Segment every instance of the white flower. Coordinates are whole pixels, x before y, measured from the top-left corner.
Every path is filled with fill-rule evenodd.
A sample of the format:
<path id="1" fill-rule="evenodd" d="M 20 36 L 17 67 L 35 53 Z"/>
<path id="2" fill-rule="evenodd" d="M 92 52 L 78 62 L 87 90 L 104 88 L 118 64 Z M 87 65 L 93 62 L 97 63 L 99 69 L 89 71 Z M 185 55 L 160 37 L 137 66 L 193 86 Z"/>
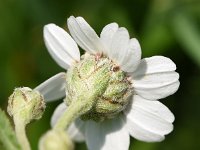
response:
<path id="1" fill-rule="evenodd" d="M 132 84 L 134 92 L 131 102 L 123 112 L 117 117 L 113 119 L 109 119 L 102 122 L 84 121 L 78 119 L 69 127 L 68 132 L 73 139 L 77 141 L 86 141 L 87 145 L 90 150 L 109 150 L 113 149 L 118 150 L 128 150 L 130 139 L 129 135 L 139 140 L 150 142 L 162 141 L 165 137 L 166 134 L 170 133 L 173 129 L 174 116 L 169 109 L 157 100 L 168 96 L 176 92 L 179 86 L 179 74 L 175 72 L 176 68 L 175 64 L 168 58 L 161 56 L 157 56 L 141 59 L 141 49 L 138 41 L 134 38 L 130 39 L 129 34 L 126 28 L 120 27 L 115 23 L 111 23 L 104 27 L 99 37 L 86 21 L 81 17 L 74 18 L 72 15 L 67 22 L 69 30 L 73 38 L 64 30 L 54 24 L 49 24 L 44 27 L 44 35 L 45 43 L 49 52 L 54 59 L 62 68 L 67 69 L 76 62 L 80 60 L 80 53 L 77 44 L 88 53 L 98 55 L 102 53 L 119 65 L 122 70 L 130 75 L 132 79 Z M 62 113 L 67 107 L 63 102 L 56 109 L 52 118 L 51 124 L 53 126 Z M 56 96 L 55 91 L 51 96 Z"/>

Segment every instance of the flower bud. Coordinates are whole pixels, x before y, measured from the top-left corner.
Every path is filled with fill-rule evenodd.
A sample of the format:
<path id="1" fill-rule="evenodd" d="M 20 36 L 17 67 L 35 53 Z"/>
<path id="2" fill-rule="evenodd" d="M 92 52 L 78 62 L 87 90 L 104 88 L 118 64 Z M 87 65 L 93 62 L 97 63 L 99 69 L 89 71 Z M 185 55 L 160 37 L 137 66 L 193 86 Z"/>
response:
<path id="1" fill-rule="evenodd" d="M 63 131 L 61 130 L 51 130 L 46 133 L 46 134 L 41 137 L 39 144 L 39 150 L 73 150 L 74 148 L 74 146 L 70 138 L 69 138 L 64 130 Z"/>
<path id="2" fill-rule="evenodd" d="M 40 119 L 45 109 L 45 103 L 42 95 L 37 91 L 35 91 L 27 87 L 22 87 L 24 88 L 16 88 L 11 96 L 9 97 L 7 110 L 10 116 L 14 117 L 14 118 L 18 117 L 18 118 L 23 120 L 25 124 L 28 124 L 31 120 L 36 119 Z"/>
<path id="3" fill-rule="evenodd" d="M 69 106 L 73 99 L 73 101 L 82 97 L 82 99 L 95 99 L 95 103 L 90 111 L 83 115 L 82 114 L 82 119 L 92 119 L 98 121 L 103 120 L 106 118 L 111 118 L 123 110 L 129 101 L 130 94 L 132 96 L 132 88 L 131 83 L 128 78 L 127 74 L 120 69 L 113 61 L 108 58 L 104 56 L 92 55 L 87 53 L 81 57 L 81 61 L 77 63 L 67 71 L 67 94 L 66 101 Z"/>

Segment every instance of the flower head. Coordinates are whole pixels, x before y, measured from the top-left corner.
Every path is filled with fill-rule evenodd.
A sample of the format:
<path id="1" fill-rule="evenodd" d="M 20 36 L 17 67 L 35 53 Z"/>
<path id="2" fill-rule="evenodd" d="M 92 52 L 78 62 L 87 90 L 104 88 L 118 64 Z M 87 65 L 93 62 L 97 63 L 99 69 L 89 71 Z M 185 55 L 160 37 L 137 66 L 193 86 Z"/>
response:
<path id="1" fill-rule="evenodd" d="M 113 79 L 109 77 L 108 82 L 106 77 L 102 76 L 102 78 L 97 81 L 103 81 L 104 79 L 110 84 L 104 87 L 104 93 L 97 91 L 97 96 L 103 96 L 109 88 L 112 90 L 108 92 L 108 95 L 112 95 L 113 91 L 116 88 L 114 96 L 110 96 L 111 100 L 109 103 L 120 102 L 127 102 L 117 112 L 118 116 L 111 119 L 107 119 L 101 122 L 90 121 L 83 121 L 79 119 L 70 127 L 68 131 L 74 139 L 79 141 L 86 140 L 89 149 L 95 149 L 110 150 L 108 149 L 125 150 L 129 148 L 129 135 L 135 137 L 136 139 L 149 142 L 162 141 L 166 134 L 170 133 L 173 129 L 174 116 L 169 109 L 157 100 L 168 96 L 176 92 L 179 86 L 179 74 L 175 72 L 176 68 L 175 64 L 168 58 L 161 56 L 157 56 L 141 59 L 141 50 L 139 42 L 134 38 L 130 39 L 128 31 L 124 27 L 119 27 L 117 23 L 112 23 L 105 26 L 102 31 L 100 36 L 100 38 L 85 20 L 81 17 L 74 18 L 72 15 L 67 22 L 69 30 L 73 38 L 65 31 L 54 24 L 49 24 L 44 27 L 44 35 L 45 43 L 49 52 L 56 62 L 63 68 L 69 70 L 67 73 L 67 91 L 66 98 L 78 95 L 72 93 L 79 93 L 80 88 L 76 88 L 76 83 L 72 82 L 76 74 L 80 78 L 82 72 L 85 79 L 88 73 L 90 76 L 95 70 L 95 65 L 104 62 L 108 60 L 106 69 L 110 68 L 109 72 L 110 76 L 116 70 L 120 72 L 120 75 L 124 75 L 122 83 L 128 83 L 125 87 L 126 90 L 131 91 L 131 98 L 128 96 L 124 99 L 123 94 L 127 92 L 118 90 L 117 87 L 121 87 L 121 84 L 112 87 L 109 82 Z M 56 110 L 52 118 L 52 126 L 66 108 L 65 104 L 61 104 Z M 91 116 L 96 113 L 103 114 L 109 110 L 104 109 L 103 113 L 96 111 L 105 106 L 105 97 L 99 99 L 104 101 L 98 108 L 98 101 L 94 108 L 95 112 L 89 115 Z M 86 51 L 86 54 L 81 57 L 77 44 L 84 50 Z M 88 80 L 82 80 L 84 83 L 82 88 L 86 88 L 85 85 L 91 85 Z M 80 71 L 85 64 L 84 70 Z M 89 60 L 93 61 L 90 62 L 94 65 L 89 64 Z M 86 59 L 87 63 L 83 63 Z M 122 92 L 122 96 L 118 93 Z M 70 100 L 66 102 L 70 104 Z M 88 57 L 92 57 L 88 60 L 87 59 Z M 116 97 L 117 94 L 121 96 Z"/>

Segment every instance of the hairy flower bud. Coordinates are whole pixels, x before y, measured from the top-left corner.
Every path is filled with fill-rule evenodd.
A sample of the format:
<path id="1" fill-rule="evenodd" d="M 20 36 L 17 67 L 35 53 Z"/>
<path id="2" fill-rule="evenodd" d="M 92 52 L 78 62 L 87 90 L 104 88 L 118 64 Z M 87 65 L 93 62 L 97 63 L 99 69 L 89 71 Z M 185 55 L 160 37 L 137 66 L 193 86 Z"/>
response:
<path id="1" fill-rule="evenodd" d="M 16 88 L 11 96 L 9 97 L 7 110 L 10 116 L 16 117 L 16 116 L 23 120 L 25 124 L 28 124 L 31 120 L 36 119 L 40 119 L 45 109 L 45 105 L 43 97 L 38 91 L 35 91 L 27 87 L 22 87 L 24 88 Z"/>
<path id="2" fill-rule="evenodd" d="M 74 146 L 71 140 L 67 135 L 65 131 L 59 130 L 51 130 L 46 133 L 46 134 L 41 137 L 39 144 L 39 150 L 73 150 L 74 148 Z"/>
<path id="3" fill-rule="evenodd" d="M 132 94 L 132 90 L 131 83 L 128 79 L 126 73 L 121 70 L 119 66 L 116 65 L 113 61 L 108 58 L 104 56 L 87 54 L 87 53 L 81 57 L 81 61 L 77 63 L 67 71 L 67 94 L 66 101 L 68 105 L 73 101 L 82 97 L 82 99 L 96 99 L 92 109 L 88 112 L 86 114 L 82 115 L 82 119 L 92 119 L 98 121 L 103 120 L 106 118 L 111 118 L 123 110 L 129 101 L 129 98 Z"/>

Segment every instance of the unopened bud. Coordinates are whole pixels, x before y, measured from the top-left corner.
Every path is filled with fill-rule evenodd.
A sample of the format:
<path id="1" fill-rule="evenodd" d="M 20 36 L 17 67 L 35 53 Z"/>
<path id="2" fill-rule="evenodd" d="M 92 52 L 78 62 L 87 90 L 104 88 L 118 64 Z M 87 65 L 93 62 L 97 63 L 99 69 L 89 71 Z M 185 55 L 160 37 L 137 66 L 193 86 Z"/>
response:
<path id="1" fill-rule="evenodd" d="M 24 88 L 16 88 L 11 96 L 9 97 L 7 110 L 10 116 L 15 117 L 16 120 L 16 117 L 21 117 L 18 119 L 22 119 L 23 120 L 25 124 L 27 124 L 32 120 L 41 118 L 45 109 L 45 103 L 42 95 L 37 91 L 35 91 L 27 87 L 22 87 Z"/>
<path id="2" fill-rule="evenodd" d="M 74 148 L 73 142 L 71 140 L 67 135 L 65 131 L 63 130 L 51 130 L 46 133 L 46 134 L 41 137 L 39 144 L 39 150 L 73 150 Z"/>

